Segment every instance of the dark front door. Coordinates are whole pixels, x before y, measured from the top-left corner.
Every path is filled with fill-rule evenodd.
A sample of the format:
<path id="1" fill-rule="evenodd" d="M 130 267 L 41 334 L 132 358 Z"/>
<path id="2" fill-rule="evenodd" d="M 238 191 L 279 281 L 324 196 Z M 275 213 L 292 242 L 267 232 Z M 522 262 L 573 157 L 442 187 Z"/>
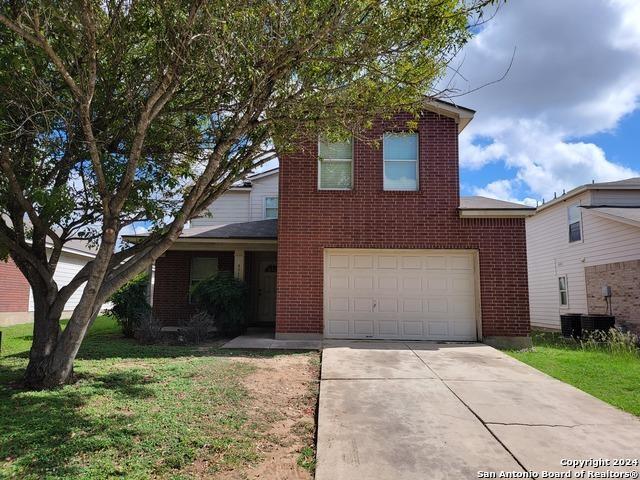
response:
<path id="1" fill-rule="evenodd" d="M 275 259 L 262 259 L 257 262 L 258 266 L 258 291 L 257 314 L 257 321 L 260 323 L 275 323 L 276 291 L 277 263 Z"/>

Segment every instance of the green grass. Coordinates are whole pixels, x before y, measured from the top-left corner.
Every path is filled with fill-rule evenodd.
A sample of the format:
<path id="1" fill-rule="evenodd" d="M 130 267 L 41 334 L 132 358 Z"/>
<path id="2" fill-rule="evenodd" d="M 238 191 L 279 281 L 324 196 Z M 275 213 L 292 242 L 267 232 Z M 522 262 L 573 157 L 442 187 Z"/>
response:
<path id="1" fill-rule="evenodd" d="M 255 462 L 260 457 L 256 447 L 260 433 L 249 417 L 247 392 L 240 381 L 255 368 L 245 362 L 234 361 L 239 352 L 219 351 L 216 345 L 187 347 L 161 345 L 142 346 L 121 336 L 114 321 L 107 317 L 99 317 L 87 335 L 75 364 L 76 382 L 58 390 L 38 392 L 22 391 L 15 386 L 26 365 L 32 325 L 22 325 L 3 328 L 3 342 L 0 365 L 0 478 L 40 479 L 67 478 L 97 479 L 118 477 L 130 479 L 159 478 L 190 478 L 189 467 L 196 458 L 206 458 L 208 474 Z M 275 352 L 249 354 L 243 351 L 242 356 L 275 356 Z"/>
<path id="2" fill-rule="evenodd" d="M 602 400 L 630 413 L 640 416 L 640 356 L 628 353 L 616 353 L 595 349 L 582 349 L 579 344 L 571 340 L 565 340 L 557 334 L 533 332 L 533 349 L 520 351 L 507 351 L 511 356 L 540 370 L 555 378 L 570 384 Z"/>

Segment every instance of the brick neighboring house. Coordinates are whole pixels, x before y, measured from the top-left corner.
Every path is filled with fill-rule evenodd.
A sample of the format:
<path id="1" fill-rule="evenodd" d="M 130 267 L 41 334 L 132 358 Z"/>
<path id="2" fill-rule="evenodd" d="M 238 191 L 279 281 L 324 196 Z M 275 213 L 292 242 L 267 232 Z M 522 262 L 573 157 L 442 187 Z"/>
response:
<path id="1" fill-rule="evenodd" d="M 473 117 L 474 111 L 439 101 L 429 101 L 412 133 L 405 127 L 411 116 L 400 114 L 391 121 L 376 121 L 363 140 L 330 144 L 314 138 L 301 144 L 297 152 L 279 157 L 280 168 L 254 175 L 218 199 L 211 207 L 212 218 L 197 219 L 168 252 L 155 263 L 154 311 L 166 326 L 182 322 L 194 311 L 188 300 L 189 285 L 218 270 L 231 270 L 250 284 L 252 323 L 273 325 L 278 338 L 310 337 L 482 341 L 496 343 L 527 344 L 530 330 L 528 304 L 525 219 L 534 209 L 517 204 L 478 197 L 459 196 L 458 135 Z M 225 223 L 234 207 L 241 222 Z"/>
<path id="2" fill-rule="evenodd" d="M 0 326 L 32 322 L 34 307 L 29 283 L 10 257 L 7 262 L 0 261 L 0 284 L 2 288 L 0 292 Z M 65 286 L 89 260 L 95 257 L 94 250 L 81 241 L 70 241 L 62 251 L 54 277 L 59 287 Z M 82 291 L 81 289 L 73 294 L 65 306 L 62 318 L 67 318 L 79 302 Z"/>
<path id="3" fill-rule="evenodd" d="M 594 183 L 581 186 L 539 207 L 535 215 L 526 219 L 531 322 L 534 327 L 560 329 L 560 314 L 565 313 L 583 313 L 600 314 L 612 312 L 618 325 L 624 324 L 640 333 L 640 177 L 613 182 Z M 603 294 L 603 287 L 611 287 L 610 304 Z"/>

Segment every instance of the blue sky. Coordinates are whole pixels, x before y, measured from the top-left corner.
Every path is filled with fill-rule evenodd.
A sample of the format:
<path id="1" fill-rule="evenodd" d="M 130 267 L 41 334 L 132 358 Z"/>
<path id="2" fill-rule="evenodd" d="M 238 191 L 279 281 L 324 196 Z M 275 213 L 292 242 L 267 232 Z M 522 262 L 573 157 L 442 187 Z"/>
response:
<path id="1" fill-rule="evenodd" d="M 640 175 L 640 2 L 632 0 L 520 0 L 501 5 L 493 19 L 487 23 L 457 57 L 452 65 L 462 74 L 451 73 L 442 84 L 451 87 L 452 101 L 477 110 L 477 115 L 460 137 L 461 190 L 464 195 L 476 194 L 533 204 L 538 200 L 592 181 L 610 181 Z M 491 84 L 506 73 L 505 79 Z"/>
<path id="2" fill-rule="evenodd" d="M 602 148 L 608 159 L 612 162 L 640 172 L 640 109 L 622 119 L 615 129 L 582 137 L 573 138 L 572 141 L 587 142 L 595 144 Z M 479 187 L 506 177 L 510 178 L 517 174 L 517 169 L 509 166 L 502 162 L 488 164 L 478 169 L 462 168 L 460 172 L 461 195 L 474 195 Z M 534 197 L 540 201 L 541 197 L 525 187 L 518 191 L 520 198 Z M 476 139 L 475 144 L 484 145 L 491 143 L 487 138 Z"/>

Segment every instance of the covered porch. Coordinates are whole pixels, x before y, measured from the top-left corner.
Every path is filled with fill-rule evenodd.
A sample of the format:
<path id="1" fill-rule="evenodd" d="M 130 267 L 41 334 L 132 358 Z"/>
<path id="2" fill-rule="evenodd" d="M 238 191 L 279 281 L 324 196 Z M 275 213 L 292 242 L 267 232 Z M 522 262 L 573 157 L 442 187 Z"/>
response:
<path id="1" fill-rule="evenodd" d="M 157 260 L 154 268 L 151 297 L 154 314 L 164 327 L 175 327 L 183 325 L 196 311 L 195 305 L 191 302 L 189 293 L 192 286 L 219 271 L 232 271 L 235 277 L 245 282 L 249 292 L 248 325 L 266 330 L 275 330 L 276 281 L 277 275 L 277 220 L 260 221 L 231 224 L 214 227 L 200 227 L 187 229 L 170 250 Z"/>

